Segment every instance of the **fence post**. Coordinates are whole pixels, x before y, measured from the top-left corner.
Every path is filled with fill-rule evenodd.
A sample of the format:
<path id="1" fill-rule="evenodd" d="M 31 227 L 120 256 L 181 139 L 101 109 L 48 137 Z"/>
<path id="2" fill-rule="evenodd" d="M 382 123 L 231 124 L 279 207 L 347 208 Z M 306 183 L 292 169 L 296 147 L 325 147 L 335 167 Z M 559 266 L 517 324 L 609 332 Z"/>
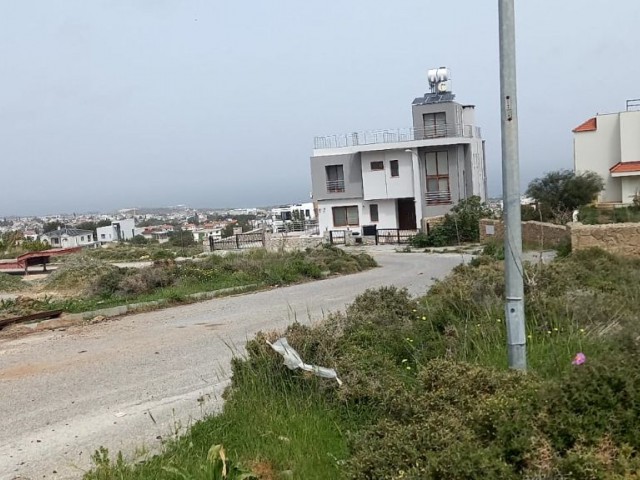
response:
<path id="1" fill-rule="evenodd" d="M 375 239 L 375 244 L 378 245 L 379 243 L 379 233 L 377 229 L 376 228 Z"/>
<path id="2" fill-rule="evenodd" d="M 333 245 L 333 232 L 331 231 L 329 231 L 329 235 L 330 245 Z"/>
<path id="3" fill-rule="evenodd" d="M 400 242 L 400 229 L 397 229 L 397 243 L 399 246 Z"/>
<path id="4" fill-rule="evenodd" d="M 240 235 L 236 234 L 236 245 L 237 249 L 240 249 L 239 236 Z"/>

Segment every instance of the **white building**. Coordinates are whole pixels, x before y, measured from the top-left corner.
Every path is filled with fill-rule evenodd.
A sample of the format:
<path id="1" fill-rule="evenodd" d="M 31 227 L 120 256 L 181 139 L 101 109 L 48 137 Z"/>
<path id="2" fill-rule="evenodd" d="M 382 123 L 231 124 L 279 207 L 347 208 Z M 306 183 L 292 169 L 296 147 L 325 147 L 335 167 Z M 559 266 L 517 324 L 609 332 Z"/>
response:
<path id="1" fill-rule="evenodd" d="M 632 202 L 635 195 L 640 193 L 640 111 L 632 111 L 628 109 L 632 106 L 627 101 L 627 111 L 609 114 L 599 114 L 583 123 L 574 129 L 574 168 L 577 173 L 588 171 L 596 172 L 604 179 L 605 187 L 597 199 L 601 203 L 614 203 L 627 204 Z"/>
<path id="2" fill-rule="evenodd" d="M 135 226 L 135 220 L 131 218 L 121 220 L 115 221 L 114 220 L 110 226 L 99 227 L 96 231 L 98 242 L 103 243 L 114 242 L 118 241 L 131 240 L 134 236 L 142 233 L 142 229 L 137 229 Z"/>
<path id="3" fill-rule="evenodd" d="M 273 208 L 271 209 L 270 216 L 271 227 L 273 232 L 291 231 L 296 230 L 304 231 L 306 226 L 311 225 L 315 226 L 316 214 L 315 205 L 311 202 L 294 204 Z"/>
<path id="4" fill-rule="evenodd" d="M 76 229 L 74 228 L 59 228 L 59 229 L 48 232 L 41 235 L 41 239 L 46 242 L 54 248 L 67 248 L 89 246 L 94 246 L 95 244 L 92 231 Z"/>
<path id="5" fill-rule="evenodd" d="M 475 124 L 475 106 L 458 104 L 450 90 L 449 73 L 448 69 L 429 70 L 430 92 L 414 100 L 412 104 L 413 126 L 408 128 L 359 132 L 315 138 L 311 167 L 313 198 L 317 203 L 320 231 L 349 229 L 358 232 L 366 225 L 407 230 L 417 230 L 431 217 L 443 215 L 462 199 L 477 195 L 484 201 L 486 197 L 486 177 L 484 144 L 480 130 Z"/>

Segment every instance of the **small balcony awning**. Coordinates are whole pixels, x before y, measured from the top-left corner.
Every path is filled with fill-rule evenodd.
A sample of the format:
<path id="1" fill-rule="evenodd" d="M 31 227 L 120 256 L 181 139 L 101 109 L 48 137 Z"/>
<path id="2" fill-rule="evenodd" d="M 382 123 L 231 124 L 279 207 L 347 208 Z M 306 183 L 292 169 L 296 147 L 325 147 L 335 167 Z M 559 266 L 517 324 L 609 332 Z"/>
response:
<path id="1" fill-rule="evenodd" d="M 620 162 L 610 168 L 610 172 L 612 177 L 635 176 L 640 176 L 640 161 L 635 161 L 631 162 Z"/>

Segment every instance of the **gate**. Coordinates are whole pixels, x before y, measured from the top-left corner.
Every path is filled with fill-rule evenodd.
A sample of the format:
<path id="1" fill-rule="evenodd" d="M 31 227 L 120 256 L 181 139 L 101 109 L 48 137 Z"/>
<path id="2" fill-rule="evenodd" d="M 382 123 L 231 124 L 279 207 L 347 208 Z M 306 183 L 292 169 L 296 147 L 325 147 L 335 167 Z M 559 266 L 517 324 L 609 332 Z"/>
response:
<path id="1" fill-rule="evenodd" d="M 222 250 L 236 250 L 254 248 L 260 248 L 265 247 L 265 237 L 263 232 L 256 232 L 254 233 L 246 233 L 238 234 L 219 240 L 213 240 L 211 237 L 209 242 L 211 251 Z"/>
<path id="2" fill-rule="evenodd" d="M 388 229 L 377 229 L 376 234 L 376 245 L 393 244 L 408 244 L 411 242 L 411 238 L 419 232 L 416 230 Z"/>
<path id="3" fill-rule="evenodd" d="M 333 230 L 329 231 L 329 236 L 330 244 L 333 245 L 346 245 L 346 232 L 343 230 Z"/>

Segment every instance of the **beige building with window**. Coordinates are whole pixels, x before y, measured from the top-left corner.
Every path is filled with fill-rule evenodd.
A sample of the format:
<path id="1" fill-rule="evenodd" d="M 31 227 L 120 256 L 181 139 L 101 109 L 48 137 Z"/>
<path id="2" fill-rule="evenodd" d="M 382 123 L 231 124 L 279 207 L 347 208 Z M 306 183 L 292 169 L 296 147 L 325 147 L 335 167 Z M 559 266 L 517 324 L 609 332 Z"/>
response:
<path id="1" fill-rule="evenodd" d="M 629 110 L 634 106 L 631 100 L 627 105 L 627 111 L 609 114 L 601 114 L 589 119 L 574 129 L 574 168 L 576 172 L 593 171 L 599 174 L 605 180 L 605 188 L 600 194 L 598 199 L 599 203 L 610 203 L 629 204 L 640 191 L 640 111 Z M 639 107 L 640 101 L 636 101 Z"/>
<path id="2" fill-rule="evenodd" d="M 430 91 L 412 102 L 413 127 L 397 129 L 355 132 L 346 134 L 316 137 L 311 161 L 312 193 L 318 207 L 318 218 L 320 231 L 349 229 L 360 233 L 363 226 L 374 225 L 379 229 L 389 228 L 407 230 L 420 229 L 422 219 L 446 214 L 459 200 L 475 195 L 486 199 L 486 176 L 484 142 L 475 121 L 475 109 L 473 105 L 464 105 L 455 101 L 455 96 L 450 90 L 448 70 L 429 71 Z"/>

